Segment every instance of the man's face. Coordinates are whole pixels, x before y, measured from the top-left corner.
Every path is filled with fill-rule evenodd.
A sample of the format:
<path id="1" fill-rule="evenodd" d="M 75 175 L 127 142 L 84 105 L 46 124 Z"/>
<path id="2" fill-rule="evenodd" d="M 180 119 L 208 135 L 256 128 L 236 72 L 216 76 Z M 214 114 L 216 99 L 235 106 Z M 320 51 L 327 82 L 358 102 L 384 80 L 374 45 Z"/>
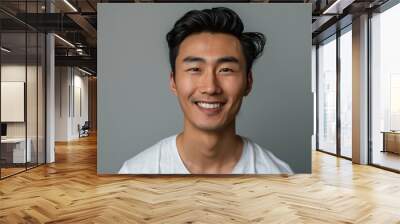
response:
<path id="1" fill-rule="evenodd" d="M 170 80 L 170 87 L 174 94 L 177 96 L 185 117 L 185 122 L 189 122 L 196 128 L 207 131 L 215 131 L 222 130 L 234 122 L 241 105 L 242 98 L 250 92 L 252 84 L 252 74 L 246 74 L 246 67 L 245 58 L 242 52 L 240 41 L 235 37 L 229 34 L 202 32 L 203 33 L 193 34 L 184 39 L 180 46 L 175 65 L 175 79 L 171 73 Z"/>

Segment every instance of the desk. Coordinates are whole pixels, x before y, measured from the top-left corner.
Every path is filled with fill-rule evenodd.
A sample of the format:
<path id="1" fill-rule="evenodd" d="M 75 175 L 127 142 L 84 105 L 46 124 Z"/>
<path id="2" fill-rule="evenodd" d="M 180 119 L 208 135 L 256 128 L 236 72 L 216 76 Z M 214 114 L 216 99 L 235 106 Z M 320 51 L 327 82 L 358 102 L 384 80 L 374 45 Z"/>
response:
<path id="1" fill-rule="evenodd" d="M 25 150 L 25 138 L 8 138 L 4 139 L 1 139 L 2 149 L 2 153 L 1 151 L 2 157 L 7 161 L 5 162 L 14 163 L 20 163 L 31 162 L 31 146 L 32 142 L 30 138 L 27 139 L 28 144 L 27 145 L 27 150 Z M 27 158 L 27 161 L 24 160 Z"/>
<path id="2" fill-rule="evenodd" d="M 382 132 L 383 134 L 383 152 L 390 152 L 400 154 L 400 131 L 385 131 L 387 132 Z"/>

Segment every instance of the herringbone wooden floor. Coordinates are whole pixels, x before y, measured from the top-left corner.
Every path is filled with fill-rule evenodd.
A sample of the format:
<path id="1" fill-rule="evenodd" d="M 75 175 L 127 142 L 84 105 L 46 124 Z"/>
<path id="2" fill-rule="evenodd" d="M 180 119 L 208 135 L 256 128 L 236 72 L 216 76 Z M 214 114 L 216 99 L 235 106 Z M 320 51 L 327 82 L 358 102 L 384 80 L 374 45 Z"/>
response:
<path id="1" fill-rule="evenodd" d="M 91 137 L 66 144 L 56 144 L 56 163 L 39 167 L 24 173 L 0 181 L 0 223 L 179 223 L 374 223 L 400 223 L 400 175 L 368 166 L 353 165 L 350 161 L 336 158 L 319 152 L 313 152 L 313 175 L 297 175 L 289 177 L 273 176 L 241 176 L 229 177 L 225 176 L 215 177 L 205 176 L 181 177 L 158 177 L 96 176 L 96 138 Z"/>

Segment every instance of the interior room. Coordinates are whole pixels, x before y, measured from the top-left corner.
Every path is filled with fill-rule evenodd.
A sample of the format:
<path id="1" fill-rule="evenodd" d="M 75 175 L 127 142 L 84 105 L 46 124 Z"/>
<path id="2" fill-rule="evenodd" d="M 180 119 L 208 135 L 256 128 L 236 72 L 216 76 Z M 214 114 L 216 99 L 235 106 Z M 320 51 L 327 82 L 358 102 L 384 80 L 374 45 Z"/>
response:
<path id="1" fill-rule="evenodd" d="M 2 50 L 1 83 L 1 130 L 2 136 L 1 153 L 2 165 L 1 167 L 2 177 L 6 177 L 37 166 L 45 162 L 44 135 L 45 137 L 45 116 L 44 112 L 45 106 L 44 102 L 45 96 L 45 77 L 43 68 L 45 63 L 44 53 L 45 36 L 32 29 L 22 32 L 17 31 L 6 33 L 2 33 L 1 38 L 2 46 L 6 46 L 6 50 Z"/>
<path id="2" fill-rule="evenodd" d="M 102 97 L 97 88 L 101 83 L 98 67 L 98 10 L 99 4 L 145 4 L 192 3 L 200 8 L 199 1 L 146 0 L 1 0 L 0 5 L 0 113 L 1 133 L 0 156 L 0 223 L 178 223 L 400 223 L 400 156 L 400 65 L 398 61 L 400 49 L 400 2 L 396 0 L 258 0 L 203 1 L 217 3 L 309 4 L 312 15 L 310 25 L 312 34 L 310 94 L 313 98 L 313 128 L 311 153 L 312 157 L 312 172 L 287 175 L 104 175 L 97 173 L 99 132 L 108 127 L 98 126 L 102 111 L 98 111 L 98 100 Z M 117 25 L 129 28 L 129 20 Z"/>

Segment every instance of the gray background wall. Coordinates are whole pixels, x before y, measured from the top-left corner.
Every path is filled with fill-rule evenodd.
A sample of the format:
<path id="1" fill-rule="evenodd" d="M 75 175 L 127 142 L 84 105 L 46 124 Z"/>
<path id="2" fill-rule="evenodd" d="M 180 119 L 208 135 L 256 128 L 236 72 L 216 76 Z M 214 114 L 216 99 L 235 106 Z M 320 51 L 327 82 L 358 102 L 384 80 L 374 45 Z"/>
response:
<path id="1" fill-rule="evenodd" d="M 237 121 L 237 128 L 239 134 L 250 138 L 288 163 L 296 173 L 311 173 L 311 145 L 313 109 L 311 87 L 311 4 L 268 4 L 264 3 L 200 4 L 159 4 L 155 3 L 133 4 L 115 4 L 105 3 L 98 6 L 98 144 L 97 169 L 100 174 L 117 173 L 123 162 L 160 140 L 181 131 L 183 118 L 177 99 L 168 88 L 169 67 L 167 45 L 165 36 L 178 18 L 191 9 L 200 9 L 221 6 L 229 7 L 238 13 L 245 25 L 245 31 L 255 31 L 264 33 L 267 38 L 267 45 L 262 56 L 255 64 L 253 69 L 254 79 L 253 91 L 243 102 Z"/>

